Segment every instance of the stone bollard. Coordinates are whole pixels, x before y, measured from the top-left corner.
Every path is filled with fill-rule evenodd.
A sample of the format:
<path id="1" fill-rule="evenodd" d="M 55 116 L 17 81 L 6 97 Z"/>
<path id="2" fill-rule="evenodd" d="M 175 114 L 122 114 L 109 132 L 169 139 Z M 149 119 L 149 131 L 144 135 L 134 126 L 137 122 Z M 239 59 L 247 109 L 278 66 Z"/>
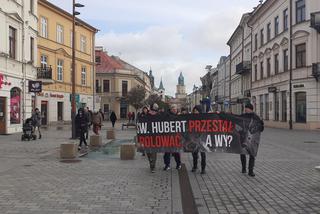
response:
<path id="1" fill-rule="evenodd" d="M 107 139 L 115 139 L 115 133 L 114 129 L 108 129 L 106 135 Z"/>
<path id="2" fill-rule="evenodd" d="M 320 165 L 318 166 L 317 166 L 314 168 L 320 172 Z"/>
<path id="3" fill-rule="evenodd" d="M 136 149 L 135 144 L 122 144 L 120 148 L 120 159 L 123 160 L 133 160 L 135 156 Z"/>
<path id="4" fill-rule="evenodd" d="M 100 135 L 91 135 L 90 138 L 90 146 L 95 147 L 100 147 L 102 144 L 102 136 Z"/>
<path id="5" fill-rule="evenodd" d="M 77 144 L 75 143 L 71 143 L 72 142 L 68 143 L 61 143 L 60 146 L 60 158 L 63 159 L 73 159 L 77 157 Z"/>

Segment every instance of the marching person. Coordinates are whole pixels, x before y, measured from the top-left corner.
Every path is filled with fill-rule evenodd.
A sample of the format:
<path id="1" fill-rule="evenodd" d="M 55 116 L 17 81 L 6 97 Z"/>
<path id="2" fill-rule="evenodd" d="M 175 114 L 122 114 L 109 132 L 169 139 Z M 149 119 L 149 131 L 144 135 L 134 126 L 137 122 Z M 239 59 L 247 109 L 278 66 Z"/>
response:
<path id="1" fill-rule="evenodd" d="M 116 120 L 117 120 L 117 117 L 114 111 L 112 111 L 110 115 L 110 120 L 112 123 L 112 127 L 114 128 Z"/>
<path id="2" fill-rule="evenodd" d="M 78 150 L 81 150 L 82 146 L 82 143 L 84 143 L 86 147 L 87 148 L 88 148 L 87 141 L 86 143 L 85 133 L 87 132 L 88 126 L 88 118 L 86 114 L 85 113 L 83 108 L 81 108 L 78 110 L 78 114 L 77 114 L 75 119 L 77 134 L 78 132 L 78 136 L 80 136 L 80 140 Z"/>
<path id="3" fill-rule="evenodd" d="M 149 114 L 149 110 L 147 106 L 144 106 L 142 109 L 141 114 L 140 111 L 137 115 L 138 119 L 137 117 L 138 121 L 139 119 L 145 117 Z M 142 152 L 142 156 L 145 156 L 145 152 Z"/>
<path id="4" fill-rule="evenodd" d="M 192 152 L 193 162 L 193 167 L 191 171 L 194 172 L 198 171 L 197 170 L 198 161 L 199 155 L 199 148 L 196 149 L 196 150 Z M 206 165 L 206 153 L 200 151 L 201 159 L 201 174 L 205 174 L 206 173 L 205 169 Z M 196 105 L 192 110 L 193 115 L 194 114 L 197 114 L 202 113 L 202 109 L 200 105 Z"/>
<path id="5" fill-rule="evenodd" d="M 35 132 L 37 127 L 38 128 L 39 138 L 40 140 L 42 136 L 41 135 L 40 126 L 41 128 L 41 113 L 38 108 L 35 108 L 34 112 L 32 114 L 32 120 L 34 128 L 34 130 Z"/>
<path id="6" fill-rule="evenodd" d="M 253 112 L 253 105 L 249 103 L 245 105 L 245 113 L 241 115 L 241 117 L 249 119 L 251 119 L 248 125 L 245 126 L 246 130 L 247 129 L 246 133 L 242 136 L 241 141 L 243 147 L 243 151 L 241 155 L 240 153 L 240 158 L 242 166 L 242 173 L 246 173 L 246 154 L 249 154 L 249 158 L 248 173 L 249 176 L 253 177 L 256 175 L 253 171 L 258 149 L 260 137 L 260 133 L 263 132 L 264 128 L 264 124 L 262 120 Z M 257 135 L 255 136 L 252 135 Z"/>
<path id="7" fill-rule="evenodd" d="M 99 135 L 99 130 L 101 130 L 101 129 L 103 118 L 100 112 L 98 111 L 94 111 L 93 115 L 92 116 L 93 132 L 97 135 Z"/>
<path id="8" fill-rule="evenodd" d="M 157 153 L 155 152 L 153 153 L 146 153 L 149 161 L 150 167 L 151 172 L 154 173 L 155 173 L 155 169 L 157 157 Z M 149 110 L 148 115 L 157 115 L 159 114 L 158 111 L 159 108 L 157 103 L 154 103 L 151 107 L 150 112 Z M 145 108 L 144 107 L 142 115 L 145 111 L 146 112 Z"/>
<path id="9" fill-rule="evenodd" d="M 163 157 L 165 166 L 164 166 L 163 170 L 166 171 L 170 169 L 170 164 L 171 154 L 174 158 L 176 163 L 176 169 L 180 170 L 181 168 L 181 160 L 180 153 L 178 152 L 172 152 L 174 153 L 166 152 Z M 178 105 L 174 104 L 170 106 L 169 115 L 177 115 L 177 106 Z"/>

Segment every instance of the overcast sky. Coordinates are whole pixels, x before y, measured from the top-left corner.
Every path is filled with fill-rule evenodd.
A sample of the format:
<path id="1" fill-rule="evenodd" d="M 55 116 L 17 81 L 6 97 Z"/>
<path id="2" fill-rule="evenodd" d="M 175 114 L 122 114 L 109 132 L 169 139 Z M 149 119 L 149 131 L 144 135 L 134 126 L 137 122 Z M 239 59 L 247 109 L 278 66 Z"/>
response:
<path id="1" fill-rule="evenodd" d="M 193 0 L 77 0 L 86 6 L 77 10 L 82 13 L 79 17 L 100 30 L 96 39 L 96 45 L 103 46 L 110 55 L 117 55 L 129 63 L 145 71 L 149 71 L 151 66 L 155 79 L 156 86 L 159 86 L 160 79 L 163 78 L 163 83 L 166 90 L 166 94 L 173 95 L 175 94 L 179 73 L 183 72 L 185 79 L 187 93 L 192 92 L 193 84 L 201 85 L 200 77 L 205 74 L 205 65 L 211 65 L 216 66 L 220 57 L 229 54 L 229 49 L 226 43 L 239 23 L 243 13 L 251 12 L 253 7 L 258 4 L 258 0 L 201 0 L 197 1 Z M 49 0 L 54 4 L 70 12 L 72 7 L 72 0 Z"/>

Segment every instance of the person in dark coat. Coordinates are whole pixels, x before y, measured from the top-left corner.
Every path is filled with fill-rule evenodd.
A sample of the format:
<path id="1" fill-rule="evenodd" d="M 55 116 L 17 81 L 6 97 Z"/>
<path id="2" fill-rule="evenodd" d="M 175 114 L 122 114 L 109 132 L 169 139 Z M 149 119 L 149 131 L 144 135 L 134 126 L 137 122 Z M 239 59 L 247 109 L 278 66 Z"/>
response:
<path id="1" fill-rule="evenodd" d="M 100 112 L 103 122 L 105 119 L 104 114 L 102 110 L 100 108 L 99 110 L 99 114 Z"/>
<path id="2" fill-rule="evenodd" d="M 112 123 L 112 127 L 116 126 L 115 125 L 115 123 L 117 119 L 117 117 L 114 111 L 112 111 L 112 113 L 110 115 L 110 120 Z"/>
<path id="3" fill-rule="evenodd" d="M 135 122 L 135 113 L 133 112 L 132 111 L 131 116 L 132 122 Z"/>
<path id="4" fill-rule="evenodd" d="M 165 166 L 164 166 L 163 170 L 165 171 L 170 169 L 171 154 L 174 158 L 176 163 L 176 169 L 180 170 L 181 168 L 181 157 L 179 152 L 172 152 L 174 153 L 166 152 L 163 157 Z M 169 115 L 177 115 L 177 105 L 174 104 L 170 106 Z"/>
<path id="5" fill-rule="evenodd" d="M 83 108 L 81 108 L 78 110 L 78 114 L 76 116 L 75 121 L 76 125 L 76 129 L 78 133 L 78 136 L 80 136 L 80 140 L 78 150 L 81 150 L 82 144 L 83 143 L 85 144 L 86 148 L 88 148 L 87 141 L 86 143 L 85 133 L 87 132 L 88 128 L 88 124 L 89 120 L 87 115 L 85 113 Z"/>
<path id="6" fill-rule="evenodd" d="M 142 112 L 138 112 L 137 117 L 138 121 L 140 118 L 146 117 L 149 113 L 149 110 L 147 106 L 145 106 L 142 108 Z M 145 152 L 142 152 L 142 156 L 145 156 Z"/>
<path id="7" fill-rule="evenodd" d="M 257 155 L 261 132 L 263 132 L 264 128 L 264 124 L 262 120 L 253 112 L 253 105 L 249 103 L 245 105 L 245 113 L 241 115 L 241 117 L 246 118 L 245 125 L 245 131 L 242 133 L 241 140 L 242 145 L 243 149 L 242 154 L 240 154 L 240 158 L 242 166 L 242 173 L 246 173 L 246 154 L 250 155 L 249 156 L 248 175 L 254 178 L 255 174 L 253 171 L 255 162 L 255 159 Z"/>
<path id="8" fill-rule="evenodd" d="M 194 172 L 196 172 L 198 163 L 199 153 L 199 149 L 196 149 L 196 150 L 192 152 L 193 162 L 193 167 L 191 171 Z M 206 153 L 201 151 L 200 150 L 201 160 L 201 174 L 205 174 L 206 160 Z M 197 114 L 202 113 L 202 109 L 200 105 L 196 105 L 193 109 L 192 112 L 193 114 Z"/>
<path id="9" fill-rule="evenodd" d="M 41 113 L 38 108 L 35 108 L 34 112 L 32 114 L 32 120 L 34 128 L 34 132 L 36 129 L 37 128 L 38 128 L 39 138 L 40 140 L 42 136 L 41 135 L 40 126 L 41 128 L 41 122 L 42 116 L 41 118 Z"/>
<path id="10" fill-rule="evenodd" d="M 156 152 L 152 153 L 148 153 L 148 152 L 146 153 L 149 161 L 150 167 L 151 172 L 154 173 L 155 173 L 155 169 L 157 157 L 157 153 Z M 158 108 L 159 110 L 158 104 L 156 103 L 154 103 L 151 107 L 150 111 L 148 111 L 147 115 L 159 115 Z M 145 110 L 144 110 L 144 112 L 147 112 Z M 145 113 L 143 113 L 145 114 L 147 113 Z"/>

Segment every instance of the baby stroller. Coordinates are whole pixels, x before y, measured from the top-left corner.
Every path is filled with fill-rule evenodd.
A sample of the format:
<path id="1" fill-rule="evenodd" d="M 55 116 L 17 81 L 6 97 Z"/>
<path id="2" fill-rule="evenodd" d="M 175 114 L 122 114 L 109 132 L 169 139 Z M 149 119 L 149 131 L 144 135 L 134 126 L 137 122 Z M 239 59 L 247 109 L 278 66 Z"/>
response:
<path id="1" fill-rule="evenodd" d="M 22 141 L 26 140 L 30 141 L 31 139 L 36 140 L 37 136 L 34 134 L 34 130 L 33 121 L 31 118 L 28 118 L 23 125 L 23 133 L 21 137 L 21 138 Z"/>

